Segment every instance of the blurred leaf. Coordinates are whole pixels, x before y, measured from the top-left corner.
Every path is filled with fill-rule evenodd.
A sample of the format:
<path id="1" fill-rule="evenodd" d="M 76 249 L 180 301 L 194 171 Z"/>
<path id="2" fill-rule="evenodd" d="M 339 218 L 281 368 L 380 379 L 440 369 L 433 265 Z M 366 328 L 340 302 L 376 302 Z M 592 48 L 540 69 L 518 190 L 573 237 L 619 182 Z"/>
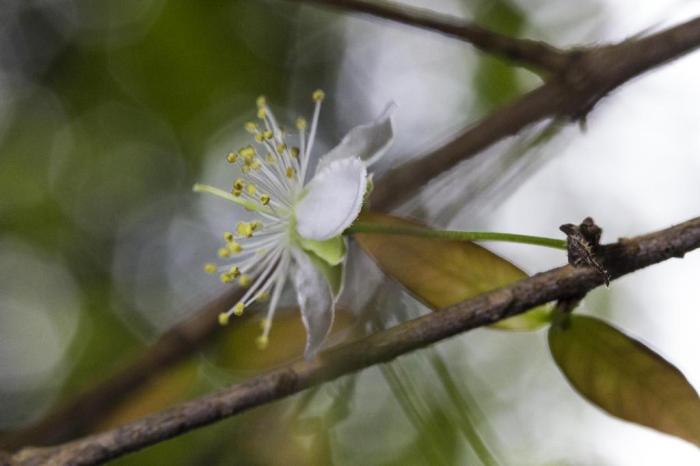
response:
<path id="1" fill-rule="evenodd" d="M 197 364 L 192 360 L 188 360 L 161 373 L 153 380 L 146 384 L 133 395 L 114 413 L 100 423 L 97 430 L 103 430 L 110 429 L 141 418 L 147 415 L 161 410 L 187 398 L 192 393 L 197 381 Z"/>
<path id="2" fill-rule="evenodd" d="M 222 331 L 222 337 L 215 350 L 215 358 L 218 366 L 233 370 L 247 373 L 251 375 L 289 362 L 301 358 L 303 354 L 306 340 L 306 332 L 301 320 L 299 308 L 277 309 L 270 334 L 270 345 L 264 350 L 259 350 L 256 345 L 256 340 L 262 332 L 261 319 L 255 318 L 232 320 L 229 326 Z M 332 330 L 325 347 L 329 346 L 354 323 L 354 317 L 349 313 L 337 308 Z M 260 316 L 264 317 L 265 313 L 261 311 Z"/>
<path id="3" fill-rule="evenodd" d="M 700 446 L 700 397 L 681 372 L 663 358 L 641 343 L 627 336 L 601 320 L 581 315 L 570 315 L 551 326 L 549 333 L 549 345 L 555 361 L 575 389 L 584 397 L 614 416 L 649 427 L 682 438 Z"/>
<path id="4" fill-rule="evenodd" d="M 477 99 L 477 104 L 481 109 L 488 110 L 503 105 L 518 96 L 523 90 L 518 78 L 518 68 L 513 66 L 511 62 L 486 54 L 480 54 L 478 63 L 473 80 L 474 94 Z M 475 21 L 508 36 L 520 36 L 523 29 L 527 23 L 527 19 L 522 11 L 510 2 L 501 0 L 481 2 L 475 13 Z"/>
<path id="5" fill-rule="evenodd" d="M 440 309 L 527 277 L 525 273 L 513 264 L 484 248 L 471 242 L 439 240 L 409 236 L 372 234 L 355 234 L 354 236 L 363 250 L 373 257 L 383 271 L 398 281 L 420 300 L 433 309 Z M 496 323 L 491 327 L 503 330 L 537 330 L 549 321 L 550 311 L 545 307 L 538 307 L 526 313 Z M 422 226 L 415 222 L 384 214 L 371 212 L 362 214 L 361 218 L 362 222 L 399 226 Z"/>

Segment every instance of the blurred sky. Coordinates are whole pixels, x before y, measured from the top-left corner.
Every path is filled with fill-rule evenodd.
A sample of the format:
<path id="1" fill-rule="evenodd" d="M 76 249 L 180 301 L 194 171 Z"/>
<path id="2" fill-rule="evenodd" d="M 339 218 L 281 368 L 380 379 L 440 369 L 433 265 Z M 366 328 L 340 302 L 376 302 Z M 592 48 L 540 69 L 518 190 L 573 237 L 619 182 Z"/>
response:
<path id="1" fill-rule="evenodd" d="M 206 6 L 159 0 L 98 3 L 87 1 L 17 1 L 5 1 L 0 18 L 0 431 L 17 428 L 41 416 L 57 400 L 100 378 L 223 288 L 200 270 L 215 252 L 221 232 L 237 218 L 219 201 L 195 196 L 189 189 L 195 180 L 225 186 L 236 176 L 224 170 L 224 154 L 247 143 L 241 124 L 253 116 L 255 96 L 266 93 L 278 115 L 288 121 L 311 110 L 308 94 L 320 86 L 330 95 L 322 116 L 319 150 L 332 146 L 349 128 L 375 117 L 389 101 L 396 102 L 396 143 L 379 171 L 423 154 L 497 106 L 538 84 L 537 77 L 474 53 L 468 45 L 418 29 L 273 1 L 213 2 Z M 545 143 L 526 149 L 543 124 L 494 146 L 423 190 L 400 211 L 449 228 L 504 231 L 558 237 L 558 226 L 592 216 L 604 229 L 604 242 L 656 230 L 698 215 L 700 154 L 700 52 L 649 72 L 606 97 L 589 116 L 586 130 L 570 124 Z M 689 443 L 608 417 L 578 397 L 564 381 L 548 355 L 544 333 L 516 334 L 479 330 L 436 346 L 457 380 L 466 380 L 484 418 L 480 422 L 503 464 L 700 465 L 700 452 Z M 700 14 L 699 2 L 614 0 L 578 2 L 539 0 L 509 2 L 428 0 L 404 2 L 474 19 L 504 32 L 542 39 L 561 46 L 617 41 L 642 32 L 651 32 Z M 696 252 L 624 278 L 586 299 L 582 311 L 602 317 L 650 345 L 681 369 L 695 387 L 700 387 L 699 295 L 700 259 Z M 387 374 L 374 367 L 357 378 L 354 412 L 331 429 L 330 456 L 339 464 L 397 464 L 397 454 L 418 441 L 417 427 L 404 414 Z M 488 245 L 532 274 L 562 264 L 562 253 L 515 245 Z M 197 358 L 200 385 L 208 390 L 231 380 L 232 368 L 210 351 Z M 313 408 L 323 422 L 331 422 L 326 405 L 343 383 L 325 387 Z M 416 376 L 425 372 L 427 355 L 404 358 L 394 369 Z M 413 316 L 426 310 L 393 287 L 391 292 Z M 264 463 L 261 442 L 252 439 L 246 454 Z M 355 258 L 363 275 L 378 276 L 369 261 Z M 267 425 L 269 412 L 245 418 L 253 426 Z M 226 435 L 242 439 L 241 427 L 231 420 Z M 456 448 L 455 459 L 474 460 L 467 448 Z M 430 384 L 417 377 L 417 393 L 431 392 Z M 138 455 L 119 464 L 144 464 Z M 198 388 L 187 387 L 179 397 L 191 396 Z M 368 429 L 392 434 L 368 436 Z"/>

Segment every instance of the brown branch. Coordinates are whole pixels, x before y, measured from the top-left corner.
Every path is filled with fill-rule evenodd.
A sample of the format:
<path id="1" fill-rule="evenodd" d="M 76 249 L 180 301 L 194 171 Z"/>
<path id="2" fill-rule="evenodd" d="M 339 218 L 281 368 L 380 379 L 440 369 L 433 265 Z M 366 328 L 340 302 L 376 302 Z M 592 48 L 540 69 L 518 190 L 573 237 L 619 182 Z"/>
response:
<path id="1" fill-rule="evenodd" d="M 386 362 L 407 353 L 463 332 L 524 312 L 533 307 L 556 300 L 565 300 L 582 296 L 604 282 L 604 278 L 595 268 L 566 265 L 534 276 L 497 290 L 487 293 L 351 343 L 328 350 L 313 361 L 296 362 L 223 390 L 130 423 L 116 429 L 54 447 L 21 450 L 10 460 L 13 466 L 48 464 L 94 465 L 179 435 L 261 405 L 280 399 L 308 388 L 376 364 Z M 673 257 L 683 257 L 685 253 L 700 247 L 700 217 L 679 225 L 646 235 L 600 247 L 600 260 L 613 279 Z"/>
<path id="2" fill-rule="evenodd" d="M 217 317 L 220 312 L 233 306 L 240 297 L 240 290 L 232 290 L 218 297 L 194 312 L 193 317 L 176 325 L 162 335 L 148 350 L 136 357 L 132 363 L 62 405 L 39 423 L 28 429 L 2 439 L 3 447 L 13 449 L 30 444 L 45 444 L 64 441 L 90 432 L 105 418 L 120 407 L 120 403 L 124 401 L 133 393 L 146 384 L 165 369 L 183 360 L 199 348 L 219 327 Z"/>
<path id="3" fill-rule="evenodd" d="M 434 31 L 468 42 L 481 51 L 499 56 L 533 68 L 553 73 L 561 71 L 567 64 L 568 58 L 566 53 L 544 42 L 510 37 L 484 28 L 476 24 L 445 15 L 437 14 L 429 10 L 410 7 L 394 4 L 390 2 L 371 2 L 363 0 L 296 0 L 297 2 L 310 3 L 344 9 L 349 11 L 363 13 Z"/>
<path id="4" fill-rule="evenodd" d="M 582 118 L 590 111 L 598 100 L 619 85 L 648 70 L 690 51 L 700 45 L 700 18 L 641 39 L 603 47 L 565 52 L 566 62 L 548 82 L 488 116 L 464 132 L 453 141 L 422 158 L 389 171 L 376 185 L 372 199 L 373 205 L 386 209 L 399 204 L 420 186 L 500 140 L 516 133 L 531 124 L 552 117 Z M 193 353 L 216 330 L 216 315 L 236 302 L 235 294 L 230 293 L 195 313 L 193 318 L 176 326 L 132 363 L 70 401 L 32 428 L 2 440 L 2 446 L 18 447 L 24 445 L 63 441 L 88 432 L 106 415 L 119 407 L 119 403 L 161 371 Z M 483 50 L 516 59 L 513 50 L 529 50 L 520 55 L 521 61 L 544 50 L 540 56 L 546 56 L 549 50 L 558 55 L 560 51 L 536 42 L 500 36 L 473 25 L 458 22 L 442 16 L 426 16 L 421 10 L 407 9 L 351 0 L 306 0 L 313 2 L 344 7 L 413 25 L 436 30 L 471 41 Z"/>
<path id="5" fill-rule="evenodd" d="M 492 113 L 477 123 L 463 131 L 457 138 L 420 159 L 402 165 L 386 173 L 377 184 L 372 196 L 372 203 L 382 209 L 389 209 L 397 206 L 422 186 L 461 162 L 474 156 L 484 149 L 501 140 L 517 133 L 528 126 L 549 118 L 584 119 L 600 99 L 619 86 L 647 71 L 685 54 L 700 46 L 700 17 L 680 25 L 640 39 L 587 49 L 576 49 L 564 52 L 564 59 L 545 84 Z M 337 1 L 305 0 L 313 3 L 336 4 L 388 19 L 397 20 L 417 26 L 430 27 L 432 20 L 413 18 L 419 14 L 414 12 L 404 14 L 400 11 L 372 4 L 371 9 L 366 3 L 348 0 Z"/>

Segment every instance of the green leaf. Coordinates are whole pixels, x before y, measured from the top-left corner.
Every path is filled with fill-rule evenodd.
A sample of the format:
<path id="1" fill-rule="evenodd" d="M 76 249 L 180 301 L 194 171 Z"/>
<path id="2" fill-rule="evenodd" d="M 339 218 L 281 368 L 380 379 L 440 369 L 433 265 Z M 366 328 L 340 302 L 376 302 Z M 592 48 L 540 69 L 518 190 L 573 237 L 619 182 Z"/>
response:
<path id="1" fill-rule="evenodd" d="M 355 233 L 354 236 L 363 250 L 369 254 L 386 274 L 394 278 L 425 304 L 434 309 L 440 309 L 527 277 L 526 273 L 511 263 L 481 246 L 465 241 L 440 240 L 410 236 Z M 496 323 L 491 327 L 503 330 L 535 330 L 540 328 L 550 320 L 550 310 L 546 307 L 538 307 L 526 313 Z M 422 226 L 415 222 L 393 216 L 373 212 L 361 214 L 361 221 L 394 226 Z"/>
<path id="2" fill-rule="evenodd" d="M 700 397 L 680 371 L 659 355 L 638 341 L 629 337 L 601 320 L 581 315 L 569 315 L 552 325 L 549 332 L 549 346 L 555 361 L 571 384 L 581 395 L 613 416 L 649 427 L 681 438 L 700 446 Z"/>

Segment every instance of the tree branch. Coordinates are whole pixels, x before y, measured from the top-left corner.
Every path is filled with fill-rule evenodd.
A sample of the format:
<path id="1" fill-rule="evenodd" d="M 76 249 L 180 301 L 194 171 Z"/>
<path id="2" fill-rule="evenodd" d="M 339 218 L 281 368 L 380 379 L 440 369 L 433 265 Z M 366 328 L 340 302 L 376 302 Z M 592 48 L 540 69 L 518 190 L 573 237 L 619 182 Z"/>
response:
<path id="1" fill-rule="evenodd" d="M 457 138 L 422 158 L 402 165 L 386 173 L 377 184 L 372 196 L 373 204 L 384 210 L 397 206 L 422 186 L 459 163 L 472 157 L 493 144 L 520 131 L 530 125 L 548 118 L 584 119 L 600 99 L 625 82 L 649 70 L 685 54 L 700 46 L 700 17 L 680 25 L 640 39 L 586 49 L 575 49 L 563 52 L 553 48 L 556 66 L 547 68 L 553 73 L 543 85 L 519 98 L 510 104 L 497 110 L 464 131 Z M 392 7 L 356 0 L 296 0 L 312 3 L 337 6 L 412 25 L 447 32 L 461 30 L 470 31 L 474 26 L 464 22 L 458 28 L 457 21 L 443 16 L 428 15 L 420 10 Z M 516 46 L 501 48 L 487 47 L 486 44 L 499 43 L 493 33 L 477 26 L 490 39 L 479 43 L 480 50 L 505 56 L 504 50 L 511 50 Z M 510 39 L 522 47 L 533 52 L 526 57 L 547 56 L 547 52 L 529 46 L 542 43 Z"/>
<path id="2" fill-rule="evenodd" d="M 361 0 L 294 0 L 303 3 L 309 3 L 343 9 L 352 12 L 364 13 L 409 25 L 434 31 L 468 42 L 481 51 L 499 56 L 523 65 L 552 73 L 561 71 L 567 64 L 568 58 L 566 53 L 544 42 L 510 37 L 469 22 L 445 15 L 437 14 L 432 11 L 384 2 L 380 3 Z"/>
<path id="3" fill-rule="evenodd" d="M 15 466 L 47 464 L 94 465 L 179 435 L 255 407 L 280 399 L 308 388 L 379 363 L 386 362 L 407 353 L 455 335 L 523 312 L 544 303 L 580 297 L 604 282 L 604 277 L 594 268 L 567 265 L 545 272 L 408 322 L 351 343 L 328 350 L 312 361 L 296 362 L 223 390 L 130 423 L 118 428 L 55 447 L 23 449 L 12 457 L 11 464 Z M 685 253 L 700 247 L 700 217 L 673 227 L 631 239 L 623 239 L 600 248 L 600 261 L 613 279 L 673 257 L 683 257 Z"/>

